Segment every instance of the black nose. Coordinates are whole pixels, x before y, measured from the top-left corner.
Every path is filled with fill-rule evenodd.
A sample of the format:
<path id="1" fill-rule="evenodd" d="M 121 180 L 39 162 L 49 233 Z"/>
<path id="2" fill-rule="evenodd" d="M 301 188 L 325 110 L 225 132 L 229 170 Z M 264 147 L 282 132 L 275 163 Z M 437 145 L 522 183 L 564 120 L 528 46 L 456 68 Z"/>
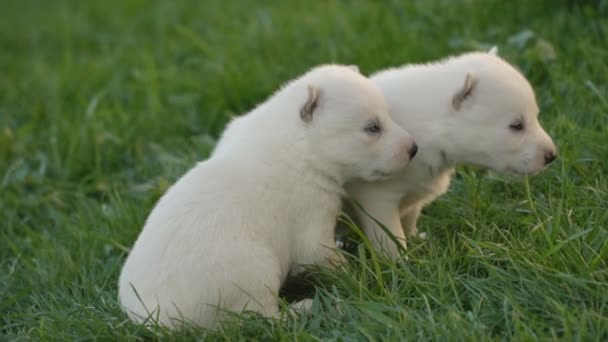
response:
<path id="1" fill-rule="evenodd" d="M 410 148 L 408 152 L 411 160 L 415 155 L 416 155 L 418 151 L 418 147 L 416 143 L 414 143 L 411 148 Z"/>
<path id="2" fill-rule="evenodd" d="M 552 151 L 548 152 L 546 152 L 544 156 L 545 161 L 545 165 L 547 165 L 554 161 L 556 157 L 555 153 Z"/>

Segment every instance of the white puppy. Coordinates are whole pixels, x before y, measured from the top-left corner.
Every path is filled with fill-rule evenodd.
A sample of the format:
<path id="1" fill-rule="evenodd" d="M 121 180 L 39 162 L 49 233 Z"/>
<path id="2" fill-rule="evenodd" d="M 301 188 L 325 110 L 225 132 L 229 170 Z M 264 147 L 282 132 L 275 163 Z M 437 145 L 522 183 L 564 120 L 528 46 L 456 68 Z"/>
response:
<path id="1" fill-rule="evenodd" d="M 297 272 L 300 264 L 331 266 L 341 261 L 339 254 L 335 253 L 334 230 L 345 182 L 354 178 L 377 180 L 405 167 L 410 162 L 414 139 L 389 117 L 382 93 L 372 82 L 349 67 L 332 65 L 318 67 L 288 84 L 254 110 L 230 124 L 217 150 L 210 159 L 198 164 L 173 185 L 153 209 L 123 268 L 119 282 L 119 300 L 132 319 L 142 322 L 148 316 L 157 317 L 160 324 L 172 327 L 181 319 L 209 328 L 215 325 L 220 311 L 254 310 L 269 316 L 278 313 L 278 291 L 289 272 Z"/>
<path id="2" fill-rule="evenodd" d="M 358 201 L 368 214 L 386 226 L 405 248 L 405 236 L 417 236 L 416 223 L 422 207 L 447 191 L 455 165 L 475 165 L 499 171 L 518 173 L 536 173 L 555 158 L 556 148 L 551 139 L 539 124 L 538 117 L 539 111 L 533 90 L 525 77 L 513 67 L 496 55 L 496 47 L 488 53 L 471 53 L 428 64 L 412 65 L 381 71 L 370 77 L 381 88 L 389 105 L 389 110 L 395 121 L 413 135 L 420 148 L 418 155 L 408 168 L 388 180 L 379 183 L 357 182 L 347 185 L 347 190 L 352 199 Z M 398 247 L 367 214 L 355 206 L 356 215 L 362 227 L 376 248 L 385 250 L 389 256 L 398 257 Z"/>

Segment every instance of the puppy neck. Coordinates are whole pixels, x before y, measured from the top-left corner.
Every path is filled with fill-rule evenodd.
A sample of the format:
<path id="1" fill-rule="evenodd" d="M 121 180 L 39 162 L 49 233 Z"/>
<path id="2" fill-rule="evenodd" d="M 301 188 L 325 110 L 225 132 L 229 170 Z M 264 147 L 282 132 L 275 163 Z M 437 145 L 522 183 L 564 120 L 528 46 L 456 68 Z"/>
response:
<path id="1" fill-rule="evenodd" d="M 342 197 L 346 195 L 344 188 L 345 179 L 339 176 L 338 170 L 325 163 L 321 163 L 314 158 L 308 159 L 308 169 L 310 170 L 311 182 L 320 189 L 327 193 L 336 195 Z"/>
<path id="2" fill-rule="evenodd" d="M 328 196 L 339 197 L 345 195 L 344 184 L 344 180 L 338 167 L 332 163 L 329 163 L 313 153 L 306 142 L 307 138 L 303 135 L 298 136 L 298 133 L 293 132 L 291 136 L 284 136 L 281 144 L 277 144 L 275 140 L 272 144 L 267 144 L 263 150 L 264 152 L 257 156 L 257 162 L 262 162 L 271 173 L 280 170 L 286 178 L 291 185 L 293 192 L 298 187 L 304 187 L 312 189 L 317 189 Z M 285 158 L 277 159 L 275 156 L 282 156 Z"/>
<path id="3" fill-rule="evenodd" d="M 414 158 L 414 162 L 424 166 L 432 176 L 436 176 L 454 168 L 457 164 L 451 157 L 448 151 L 440 146 L 431 143 L 429 144 L 421 144 L 421 145 L 418 155 Z"/>

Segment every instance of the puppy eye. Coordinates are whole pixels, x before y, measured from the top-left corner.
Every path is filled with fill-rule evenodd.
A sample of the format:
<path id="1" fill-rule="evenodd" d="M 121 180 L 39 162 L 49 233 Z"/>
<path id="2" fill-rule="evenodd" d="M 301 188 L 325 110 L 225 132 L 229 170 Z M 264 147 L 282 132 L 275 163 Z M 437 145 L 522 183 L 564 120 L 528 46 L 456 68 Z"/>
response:
<path id="1" fill-rule="evenodd" d="M 524 129 L 524 126 L 522 121 L 517 121 L 509 125 L 509 128 L 514 131 L 520 131 Z"/>
<path id="2" fill-rule="evenodd" d="M 364 130 L 366 133 L 374 135 L 379 133 L 381 132 L 381 128 L 378 122 L 376 121 L 370 121 L 364 128 Z"/>

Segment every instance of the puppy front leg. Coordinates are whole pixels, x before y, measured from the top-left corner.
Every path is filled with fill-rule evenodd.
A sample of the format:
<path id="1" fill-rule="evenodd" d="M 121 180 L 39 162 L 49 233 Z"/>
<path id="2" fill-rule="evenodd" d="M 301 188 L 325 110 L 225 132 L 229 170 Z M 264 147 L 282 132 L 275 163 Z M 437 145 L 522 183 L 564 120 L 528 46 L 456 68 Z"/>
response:
<path id="1" fill-rule="evenodd" d="M 339 253 L 339 249 L 336 244 L 333 234 L 331 238 L 327 238 L 322 240 L 317 246 L 312 249 L 312 256 L 311 256 L 314 261 L 313 263 L 320 266 L 328 268 L 333 269 L 340 267 L 346 260 L 343 255 Z"/>
<path id="2" fill-rule="evenodd" d="M 290 270 L 290 274 L 296 275 L 305 270 L 303 266 L 308 265 L 316 265 L 333 269 L 340 266 L 345 262 L 345 258 L 340 253 L 335 241 L 334 231 L 332 226 L 326 230 L 326 232 L 321 234 L 322 236 L 316 232 L 319 226 L 313 225 L 312 229 L 307 233 L 302 232 L 296 242 L 293 257 L 293 263 Z"/>
<path id="3" fill-rule="evenodd" d="M 364 232 L 377 252 L 385 252 L 393 260 L 399 258 L 399 248 L 376 221 L 376 220 L 383 224 L 389 232 L 393 234 L 397 241 L 404 249 L 407 247 L 403 228 L 401 224 L 399 211 L 396 203 L 389 201 L 383 201 L 379 199 L 374 200 L 371 196 L 367 196 L 364 201 L 358 201 L 368 214 L 355 205 L 355 212 L 359 223 Z"/>
<path id="4" fill-rule="evenodd" d="M 405 233 L 408 237 L 414 237 L 418 236 L 424 238 L 424 233 L 418 233 L 417 225 L 417 221 L 422 209 L 422 205 L 417 204 L 401 210 L 401 222 L 404 229 Z"/>

